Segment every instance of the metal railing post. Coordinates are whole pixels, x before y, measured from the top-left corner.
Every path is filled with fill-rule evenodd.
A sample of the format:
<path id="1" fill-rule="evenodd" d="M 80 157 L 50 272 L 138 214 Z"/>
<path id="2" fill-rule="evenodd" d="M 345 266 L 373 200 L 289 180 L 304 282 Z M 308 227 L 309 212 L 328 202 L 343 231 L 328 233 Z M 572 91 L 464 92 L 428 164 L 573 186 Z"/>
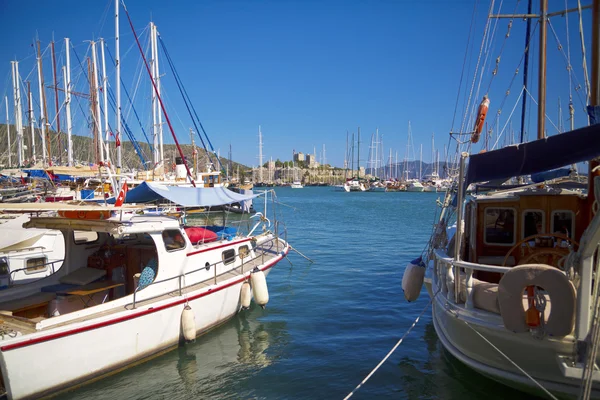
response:
<path id="1" fill-rule="evenodd" d="M 463 228 L 462 224 L 463 214 L 463 207 L 465 188 L 463 188 L 465 179 L 464 172 L 465 174 L 465 166 L 468 153 L 464 152 L 461 155 L 458 187 L 457 196 L 457 227 L 455 235 L 454 261 L 460 261 L 460 252 L 462 244 L 462 234 Z M 454 283 L 455 287 L 454 294 L 455 303 L 459 303 L 460 297 L 460 288 L 461 284 L 460 271 L 460 267 L 454 264 Z"/>

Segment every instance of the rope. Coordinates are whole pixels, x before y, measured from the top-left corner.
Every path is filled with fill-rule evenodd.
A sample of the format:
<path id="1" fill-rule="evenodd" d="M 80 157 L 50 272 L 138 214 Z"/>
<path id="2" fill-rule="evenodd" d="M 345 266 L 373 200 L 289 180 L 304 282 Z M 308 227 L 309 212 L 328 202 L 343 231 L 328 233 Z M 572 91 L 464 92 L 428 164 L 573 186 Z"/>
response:
<path id="1" fill-rule="evenodd" d="M 186 159 L 185 158 L 184 154 L 179 144 L 179 142 L 176 136 L 165 108 L 162 98 L 158 92 L 157 86 L 153 79 L 150 79 L 158 100 L 163 112 L 165 119 L 170 130 L 175 143 L 177 149 L 182 159 Z M 121 2 L 125 11 L 128 21 L 133 33 L 139 50 L 142 58 L 143 58 L 146 69 L 150 78 L 153 78 L 147 61 L 132 22 L 131 18 L 125 5 L 123 0 Z M 193 187 L 196 187 L 196 185 L 189 168 L 187 163 L 183 163 L 186 169 L 187 176 L 188 176 Z"/>
<path id="2" fill-rule="evenodd" d="M 466 46 L 465 51 L 459 84 L 459 88 L 456 99 L 455 106 L 451 128 L 451 133 L 453 130 L 459 101 L 465 70 L 466 63 L 469 51 L 469 46 L 471 38 L 477 7 L 478 1 L 476 1 L 474 7 L 471 19 L 468 38 Z"/>
<path id="3" fill-rule="evenodd" d="M 583 28 L 582 13 L 581 1 L 579 0 L 578 1 L 579 28 L 580 37 L 580 41 L 582 53 L 582 61 L 586 91 L 586 103 L 589 104 L 590 100 L 590 90 L 591 92 L 587 66 L 586 53 L 584 34 Z M 589 121 L 589 115 L 588 118 Z"/>
<path id="4" fill-rule="evenodd" d="M 548 395 L 548 397 L 554 400 L 558 400 L 558 398 L 556 397 L 524 370 L 497 347 L 486 338 L 479 332 L 472 327 L 467 321 L 460 319 L 463 322 L 479 336 L 493 348 L 522 373 L 534 383 L 543 391 Z"/>
<path id="5" fill-rule="evenodd" d="M 416 325 L 421 317 L 429 307 L 435 297 L 435 294 L 429 301 L 425 307 L 403 336 L 390 351 L 380 362 L 361 382 L 358 386 L 343 399 L 346 400 L 353 396 L 371 377 L 383 364 L 393 353 L 402 342 Z"/>
<path id="6" fill-rule="evenodd" d="M 523 93 L 526 89 L 524 86 L 520 93 L 510 114 L 503 128 L 500 133 L 499 133 L 495 142 L 493 146 L 492 145 L 492 150 L 495 149 L 495 148 L 503 134 L 508 124 L 511 119 L 514 112 L 519 103 Z"/>

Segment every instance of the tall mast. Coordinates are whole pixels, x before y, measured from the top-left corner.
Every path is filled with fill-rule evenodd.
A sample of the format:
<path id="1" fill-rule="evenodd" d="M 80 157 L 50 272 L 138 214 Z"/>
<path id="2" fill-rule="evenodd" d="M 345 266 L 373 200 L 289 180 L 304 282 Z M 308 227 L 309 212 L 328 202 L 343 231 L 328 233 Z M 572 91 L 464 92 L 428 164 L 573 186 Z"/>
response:
<path id="1" fill-rule="evenodd" d="M 526 27 L 525 50 L 524 60 L 523 81 L 523 87 L 526 88 L 527 87 L 528 77 L 529 51 L 530 40 L 531 32 L 531 18 L 527 18 Z M 525 128 L 526 106 L 527 100 L 527 95 L 523 95 L 522 105 L 521 122 L 521 131 L 520 142 L 523 143 L 524 142 Z M 532 0 L 528 0 L 528 14 L 532 14 Z"/>
<path id="2" fill-rule="evenodd" d="M 538 109 L 538 127 L 537 138 L 541 139 L 545 137 L 545 129 L 546 83 L 546 53 L 547 31 L 547 0 L 540 0 L 540 23 L 539 46 L 540 50 L 539 57 L 539 65 L 538 90 L 538 100 L 539 104 Z"/>
<path id="3" fill-rule="evenodd" d="M 155 71 L 155 80 L 158 96 L 160 96 L 161 90 L 160 77 L 158 43 L 158 35 L 157 28 L 155 24 L 153 24 L 154 34 L 154 43 L 155 65 L 154 63 Z M 162 166 L 163 164 L 164 155 L 163 142 L 163 127 L 162 114 L 160 108 L 160 106 L 157 101 L 156 105 L 158 121 L 158 135 L 160 152 L 159 161 Z"/>
<path id="4" fill-rule="evenodd" d="M 31 136 L 31 161 L 34 165 L 36 161 L 35 140 L 35 136 L 34 119 L 33 108 L 32 95 L 30 86 L 30 82 L 28 80 L 27 84 L 28 96 L 28 111 L 30 128 Z"/>
<path id="5" fill-rule="evenodd" d="M 106 144 L 105 147 L 105 157 L 106 161 L 110 162 L 109 142 L 110 134 L 108 119 L 108 101 L 107 97 L 108 93 L 108 78 L 106 72 L 105 55 L 104 46 L 104 39 L 101 38 L 99 44 L 100 42 L 101 50 L 102 72 L 102 90 L 103 96 L 104 118 L 104 127 Z M 100 87 L 97 88 L 100 89 Z"/>
<path id="6" fill-rule="evenodd" d="M 37 62 L 39 90 L 40 102 L 40 123 L 42 143 L 42 153 L 43 165 L 46 166 L 47 164 L 46 131 L 46 120 L 44 106 L 45 102 L 44 89 L 44 84 L 42 68 L 42 60 L 41 56 L 40 43 L 38 39 L 37 44 Z"/>
<path id="7" fill-rule="evenodd" d="M 360 127 L 358 127 L 358 131 L 357 150 L 357 174 L 359 180 L 360 178 Z"/>
<path id="8" fill-rule="evenodd" d="M 157 118 L 160 111 L 159 107 L 157 103 L 157 97 L 155 91 L 152 91 L 152 96 L 151 100 L 152 104 L 153 132 L 153 169 L 156 169 L 160 160 L 159 150 L 158 129 L 158 122 Z M 155 66 L 156 62 L 156 58 L 154 42 L 155 42 L 154 28 L 154 24 L 153 22 L 150 23 L 151 55 L 150 63 L 152 79 L 156 82 L 156 71 Z"/>
<path id="9" fill-rule="evenodd" d="M 263 181 L 263 173 L 262 169 L 263 165 L 263 148 L 262 135 L 261 128 L 260 124 L 258 128 L 259 144 L 259 182 L 262 183 Z"/>
<path id="10" fill-rule="evenodd" d="M 9 97 L 5 96 L 6 114 L 6 128 L 7 134 L 8 154 L 8 165 L 10 168 L 12 163 L 11 160 L 11 145 L 10 134 L 9 113 L 8 98 Z"/>
<path id="11" fill-rule="evenodd" d="M 96 42 L 92 41 L 91 43 L 92 47 L 93 76 L 94 93 L 96 93 L 95 100 L 95 111 L 96 115 L 95 120 L 96 129 L 97 133 L 99 161 L 102 163 L 105 161 L 103 141 L 101 131 L 101 124 L 100 120 L 101 116 L 100 103 L 100 90 L 98 76 L 98 67 L 97 59 Z"/>
<path id="12" fill-rule="evenodd" d="M 423 180 L 422 179 L 422 143 L 420 146 L 420 151 L 419 168 L 419 181 Z"/>
<path id="13" fill-rule="evenodd" d="M 59 98 L 58 93 L 56 64 L 55 49 L 55 44 L 53 40 L 51 43 L 51 49 L 53 64 L 53 83 L 55 94 L 55 106 L 57 126 L 57 135 L 58 133 L 57 140 L 58 146 L 59 162 L 62 162 L 62 156 L 61 133 L 60 119 L 59 104 Z"/>
<path id="14" fill-rule="evenodd" d="M 20 77 L 18 67 L 18 61 L 11 62 L 12 66 L 12 76 L 14 92 L 14 102 L 15 120 L 17 133 L 17 142 L 18 152 L 17 156 L 18 160 L 18 165 L 19 167 L 23 166 L 24 157 L 23 140 L 22 112 L 22 107 L 20 91 Z"/>
<path id="15" fill-rule="evenodd" d="M 63 75 L 65 95 L 65 107 L 67 122 L 67 166 L 73 166 L 73 155 L 72 132 L 71 110 L 70 106 L 71 100 L 71 87 L 70 64 L 70 45 L 69 38 L 65 38 L 66 65 L 63 69 Z"/>
<path id="16" fill-rule="evenodd" d="M 432 158 L 431 156 L 432 167 L 433 173 L 432 171 L 432 176 L 437 176 L 437 169 L 435 163 L 435 154 L 434 137 L 434 133 L 432 133 Z"/>
<path id="17" fill-rule="evenodd" d="M 121 125 L 121 94 L 120 61 L 119 38 L 119 0 L 115 0 L 115 50 L 116 78 L 115 76 L 116 84 L 116 124 L 115 128 L 116 130 L 115 134 L 117 149 L 117 172 L 119 184 L 120 186 L 121 160 L 121 147 L 120 143 Z"/>

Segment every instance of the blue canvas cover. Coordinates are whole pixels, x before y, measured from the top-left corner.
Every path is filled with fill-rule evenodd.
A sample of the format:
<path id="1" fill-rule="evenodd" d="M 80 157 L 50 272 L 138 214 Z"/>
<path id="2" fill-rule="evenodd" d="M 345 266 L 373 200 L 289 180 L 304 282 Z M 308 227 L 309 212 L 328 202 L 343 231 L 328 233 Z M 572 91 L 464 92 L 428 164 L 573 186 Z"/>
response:
<path id="1" fill-rule="evenodd" d="M 600 125 L 593 125 L 569 132 L 530 142 L 470 156 L 465 183 L 465 189 L 470 183 L 484 182 L 492 180 L 533 174 L 550 170 L 568 165 L 590 160 L 600 156 Z"/>
<path id="2" fill-rule="evenodd" d="M 129 190 L 126 195 L 125 203 L 146 203 L 163 200 L 167 200 L 184 207 L 210 207 L 241 202 L 257 197 L 259 195 L 253 194 L 239 194 L 227 189 L 223 187 L 213 187 L 207 188 L 201 187 L 179 186 L 172 186 L 161 184 L 148 182 L 144 182 L 133 189 Z M 111 199 L 106 202 L 113 204 L 115 200 Z"/>

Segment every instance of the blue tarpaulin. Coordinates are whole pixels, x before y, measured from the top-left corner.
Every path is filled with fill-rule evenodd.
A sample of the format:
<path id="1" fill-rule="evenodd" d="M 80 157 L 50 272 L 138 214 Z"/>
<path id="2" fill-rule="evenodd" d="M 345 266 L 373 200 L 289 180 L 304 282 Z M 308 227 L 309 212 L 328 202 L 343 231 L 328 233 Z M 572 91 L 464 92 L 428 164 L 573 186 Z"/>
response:
<path id="1" fill-rule="evenodd" d="M 255 194 L 239 194 L 227 189 L 223 187 L 208 187 L 172 186 L 156 183 L 144 182 L 126 193 L 125 203 L 148 203 L 163 200 L 167 200 L 184 207 L 209 207 L 243 202 L 259 196 Z M 114 199 L 109 199 L 108 203 L 114 203 Z"/>
<path id="2" fill-rule="evenodd" d="M 569 132 L 530 142 L 470 156 L 465 183 L 465 189 L 470 183 L 484 182 L 496 179 L 507 179 L 513 177 L 538 173 L 593 159 L 600 156 L 600 125 L 593 125 Z"/>

